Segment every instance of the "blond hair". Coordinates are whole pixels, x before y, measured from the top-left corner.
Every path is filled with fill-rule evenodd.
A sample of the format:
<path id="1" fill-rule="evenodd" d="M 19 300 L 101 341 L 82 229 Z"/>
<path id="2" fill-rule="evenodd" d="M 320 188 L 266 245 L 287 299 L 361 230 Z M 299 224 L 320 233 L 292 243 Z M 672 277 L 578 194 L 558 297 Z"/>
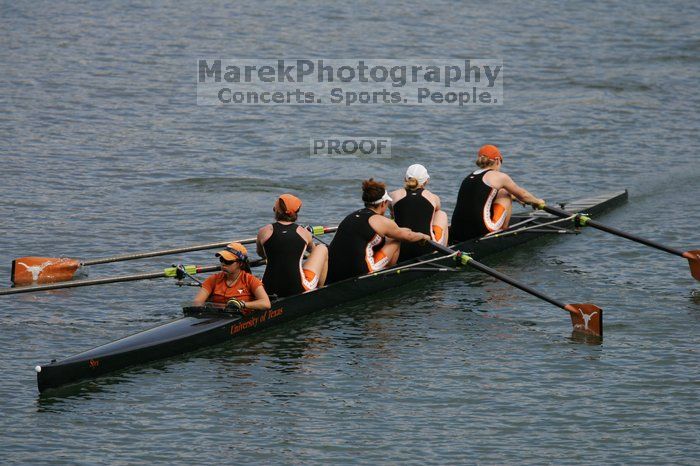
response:
<path id="1" fill-rule="evenodd" d="M 417 190 L 420 186 L 420 184 L 417 179 L 413 178 L 409 178 L 405 180 L 404 187 L 407 191 Z"/>
<path id="2" fill-rule="evenodd" d="M 478 156 L 476 162 L 475 162 L 478 167 L 483 169 L 484 168 L 490 168 L 496 166 L 498 159 L 492 159 L 488 157 L 484 156 Z"/>

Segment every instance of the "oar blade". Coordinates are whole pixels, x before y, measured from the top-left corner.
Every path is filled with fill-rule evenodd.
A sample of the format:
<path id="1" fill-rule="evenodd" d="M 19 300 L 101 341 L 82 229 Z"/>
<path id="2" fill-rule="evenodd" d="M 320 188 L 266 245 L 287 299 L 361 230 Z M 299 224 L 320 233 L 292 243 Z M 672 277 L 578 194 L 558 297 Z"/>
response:
<path id="1" fill-rule="evenodd" d="M 52 283 L 71 280 L 80 266 L 80 262 L 74 259 L 68 258 L 58 258 L 36 257 L 30 256 L 13 260 L 12 265 L 11 280 L 14 285 L 21 286 L 35 284 Z"/>
<path id="2" fill-rule="evenodd" d="M 700 250 L 694 250 L 690 251 L 686 251 L 683 255 L 688 260 L 691 274 L 696 280 L 700 281 Z"/>
<path id="3" fill-rule="evenodd" d="M 573 303 L 565 305 L 565 309 L 570 313 L 574 333 L 602 338 L 603 334 L 603 310 L 594 304 L 588 303 Z"/>

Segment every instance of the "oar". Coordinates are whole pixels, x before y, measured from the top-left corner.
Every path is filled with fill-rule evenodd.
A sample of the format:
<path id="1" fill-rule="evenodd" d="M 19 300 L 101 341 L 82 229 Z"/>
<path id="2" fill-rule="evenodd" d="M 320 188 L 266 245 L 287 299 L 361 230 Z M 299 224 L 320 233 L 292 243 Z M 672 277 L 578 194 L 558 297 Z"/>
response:
<path id="1" fill-rule="evenodd" d="M 561 217 L 569 217 L 573 216 L 576 223 L 582 226 L 589 226 L 651 247 L 672 254 L 682 257 L 688 260 L 691 274 L 696 280 L 700 281 L 700 250 L 696 250 L 684 251 L 664 245 L 654 241 L 643 238 L 600 223 L 583 214 L 574 214 L 558 208 L 545 205 L 539 206 L 539 208 L 554 215 Z"/>
<path id="2" fill-rule="evenodd" d="M 0 289 L 0 296 L 7 295 L 51 290 L 80 287 L 123 282 L 144 280 L 160 278 L 181 278 L 177 266 L 164 268 L 162 271 L 113 277 L 108 277 L 97 279 L 88 279 L 71 281 L 60 283 L 49 284 L 34 286 Z M 220 269 L 220 265 L 202 267 L 194 265 L 181 266 L 187 274 L 191 275 L 216 271 Z M 265 258 L 250 262 L 251 267 L 261 265 L 265 263 Z"/>
<path id="3" fill-rule="evenodd" d="M 431 246 L 438 251 L 448 255 L 457 252 L 457 258 L 462 264 L 466 264 L 472 267 L 507 283 L 562 309 L 570 313 L 573 328 L 573 332 L 586 335 L 591 335 L 602 338 L 603 334 L 603 310 L 594 304 L 588 303 L 573 303 L 569 304 L 561 302 L 514 279 L 483 264 L 477 261 L 467 254 L 457 251 L 433 241 L 430 241 Z"/>
<path id="4" fill-rule="evenodd" d="M 12 265 L 11 280 L 14 285 L 29 285 L 35 283 L 53 283 L 71 280 L 79 268 L 94 265 L 154 257 L 219 248 L 223 248 L 231 242 L 238 242 L 242 244 L 248 244 L 255 243 L 256 237 L 244 239 L 188 246 L 170 249 L 139 253 L 131 253 L 105 258 L 81 261 L 70 258 L 56 258 L 28 256 L 13 260 Z M 316 235 L 319 235 L 336 231 L 337 227 L 312 226 L 307 228 Z"/>

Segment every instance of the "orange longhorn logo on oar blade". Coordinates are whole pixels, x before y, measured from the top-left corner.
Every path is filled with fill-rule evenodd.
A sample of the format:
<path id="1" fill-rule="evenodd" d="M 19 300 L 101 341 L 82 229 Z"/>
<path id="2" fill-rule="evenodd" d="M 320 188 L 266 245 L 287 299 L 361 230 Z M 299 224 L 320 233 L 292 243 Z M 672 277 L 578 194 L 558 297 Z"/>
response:
<path id="1" fill-rule="evenodd" d="M 29 285 L 39 283 L 50 283 L 71 280 L 81 264 L 76 260 L 68 258 L 23 257 L 13 261 L 12 266 L 11 281 L 16 285 Z"/>
<path id="2" fill-rule="evenodd" d="M 603 316 L 603 310 L 594 304 L 586 303 L 581 304 L 567 304 L 566 308 L 570 313 L 574 332 L 586 335 L 590 335 L 602 337 L 603 333 L 603 326 L 602 322 Z"/>
<path id="3" fill-rule="evenodd" d="M 696 280 L 700 281 L 700 250 L 694 250 L 692 251 L 688 251 L 683 254 L 684 257 L 688 259 L 689 264 L 691 272 L 691 274 Z"/>

